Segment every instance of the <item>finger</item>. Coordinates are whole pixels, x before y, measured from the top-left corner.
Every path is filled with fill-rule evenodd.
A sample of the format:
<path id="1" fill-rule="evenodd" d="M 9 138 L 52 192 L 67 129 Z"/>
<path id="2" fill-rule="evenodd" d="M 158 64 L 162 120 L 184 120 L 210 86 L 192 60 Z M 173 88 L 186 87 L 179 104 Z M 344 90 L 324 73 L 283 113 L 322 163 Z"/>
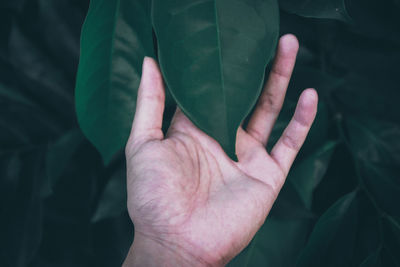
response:
<path id="1" fill-rule="evenodd" d="M 145 56 L 143 63 L 142 77 L 138 91 L 135 116 L 132 127 L 131 137 L 135 140 L 139 139 L 143 141 L 155 139 L 163 139 L 163 134 L 161 130 L 165 100 L 165 92 L 162 77 L 158 65 L 154 59 Z"/>
<path id="2" fill-rule="evenodd" d="M 255 156 L 256 156 L 255 150 L 260 147 L 259 143 L 246 132 L 245 132 L 241 126 L 238 129 L 236 139 L 236 149 L 235 147 L 236 152 L 239 162 L 249 162 Z M 264 148 L 261 150 L 266 151 Z"/>
<path id="3" fill-rule="evenodd" d="M 285 174 L 287 175 L 292 164 L 295 158 L 304 142 L 314 120 L 317 111 L 318 95 L 314 89 L 306 89 L 300 96 L 294 115 L 288 126 L 287 126 L 282 135 L 273 148 L 271 152 L 271 157 L 278 163 Z"/>
<path id="4" fill-rule="evenodd" d="M 247 126 L 247 132 L 265 146 L 274 124 L 278 116 L 282 106 L 290 79 L 295 63 L 297 53 L 299 46 L 298 42 L 295 36 L 290 34 L 288 34 L 281 37 L 279 43 L 277 52 L 269 78 L 260 97 L 255 110 Z"/>

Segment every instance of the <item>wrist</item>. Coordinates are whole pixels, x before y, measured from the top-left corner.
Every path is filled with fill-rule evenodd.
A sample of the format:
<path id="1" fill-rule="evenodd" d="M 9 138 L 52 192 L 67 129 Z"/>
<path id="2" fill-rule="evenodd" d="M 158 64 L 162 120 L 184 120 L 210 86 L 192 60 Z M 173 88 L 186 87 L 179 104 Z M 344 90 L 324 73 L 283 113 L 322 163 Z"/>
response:
<path id="1" fill-rule="evenodd" d="M 188 248 L 178 245 L 173 242 L 167 242 L 148 237 L 140 233 L 135 232 L 134 242 L 133 243 L 124 262 L 123 267 L 144 266 L 216 266 L 220 266 L 217 264 L 211 263 L 204 260 L 191 253 Z"/>

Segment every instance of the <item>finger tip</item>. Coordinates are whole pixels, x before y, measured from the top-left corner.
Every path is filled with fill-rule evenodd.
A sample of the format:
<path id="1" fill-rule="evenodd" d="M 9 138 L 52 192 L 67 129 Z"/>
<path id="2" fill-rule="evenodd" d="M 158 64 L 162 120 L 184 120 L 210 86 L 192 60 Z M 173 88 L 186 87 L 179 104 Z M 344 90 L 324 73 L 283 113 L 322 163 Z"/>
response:
<path id="1" fill-rule="evenodd" d="M 157 62 L 151 57 L 145 56 L 143 60 L 142 71 L 142 78 L 145 77 L 147 78 L 145 79 L 152 83 L 160 83 L 162 80 L 162 76 Z"/>
<path id="2" fill-rule="evenodd" d="M 308 100 L 308 101 L 317 102 L 318 100 L 318 95 L 317 91 L 313 88 L 309 88 L 305 89 L 303 93 Z"/>
<path id="3" fill-rule="evenodd" d="M 289 34 L 291 33 L 283 35 L 280 39 L 279 44 L 280 49 L 284 52 L 293 52 L 291 51 L 297 52 L 299 48 L 299 42 L 297 38 L 294 34 Z"/>
<path id="4" fill-rule="evenodd" d="M 303 91 L 300 97 L 300 104 L 303 110 L 304 110 L 310 113 L 316 113 L 317 108 L 318 104 L 318 95 L 317 91 L 313 88 L 308 88 Z"/>

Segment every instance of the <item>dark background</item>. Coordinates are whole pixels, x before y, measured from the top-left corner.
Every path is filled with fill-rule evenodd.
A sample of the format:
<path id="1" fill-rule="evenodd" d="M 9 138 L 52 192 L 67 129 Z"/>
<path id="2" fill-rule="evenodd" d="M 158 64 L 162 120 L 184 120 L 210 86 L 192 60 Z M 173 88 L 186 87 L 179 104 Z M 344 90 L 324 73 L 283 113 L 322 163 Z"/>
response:
<path id="1" fill-rule="evenodd" d="M 308 208 L 301 206 L 290 184 L 285 186 L 271 213 L 269 224 L 262 228 L 254 245 L 257 249 L 247 261 L 248 265 L 293 266 L 300 254 L 313 255 L 322 266 L 358 266 L 363 262 L 372 262 L 371 266 L 400 266 L 400 126 L 400 67 L 400 4 L 398 0 L 375 1 L 349 0 L 346 4 L 352 23 L 328 19 L 314 19 L 281 12 L 281 33 L 296 33 L 301 43 L 299 57 L 282 114 L 275 130 L 275 139 L 289 118 L 301 89 L 308 87 L 316 87 L 321 99 L 317 120 L 296 164 L 297 168 L 288 179 L 307 174 L 318 180 L 312 194 L 312 205 Z M 108 167 L 103 165 L 100 155 L 79 130 L 74 109 L 74 88 L 79 56 L 79 44 L 80 30 L 88 8 L 88 0 L 2 0 L 0 4 L 0 266 L 117 266 L 122 263 L 133 237 L 133 229 L 126 211 L 124 159 L 122 151 Z M 357 194 L 357 202 L 347 213 L 339 213 L 339 222 L 331 229 L 333 236 L 315 233 L 313 242 L 307 242 L 316 223 L 337 200 L 350 192 Z M 335 147 L 328 156 L 320 151 L 330 141 Z M 317 246 L 318 242 L 327 243 L 327 248 Z M 296 227 L 287 228 L 294 220 Z"/>

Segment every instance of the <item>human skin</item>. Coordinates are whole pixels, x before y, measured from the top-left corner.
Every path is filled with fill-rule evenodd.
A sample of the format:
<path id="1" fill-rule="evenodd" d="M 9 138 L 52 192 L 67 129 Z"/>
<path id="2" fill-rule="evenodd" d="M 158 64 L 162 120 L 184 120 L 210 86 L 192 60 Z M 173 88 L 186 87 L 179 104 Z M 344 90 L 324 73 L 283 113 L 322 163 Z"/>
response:
<path id="1" fill-rule="evenodd" d="M 216 141 L 200 130 L 177 108 L 166 137 L 161 130 L 165 98 L 163 80 L 157 64 L 152 58 L 145 58 L 141 82 L 138 93 L 136 112 L 126 150 L 127 169 L 128 211 L 135 227 L 134 240 L 123 266 L 223 266 L 247 246 L 265 220 L 285 180 L 291 166 L 308 133 L 316 114 L 318 98 L 316 91 L 312 89 L 305 89 L 300 97 L 293 118 L 269 154 L 265 148 L 269 136 L 282 106 L 287 88 L 294 65 L 299 45 L 297 39 L 292 35 L 284 35 L 280 40 L 271 73 L 246 129 L 238 128 L 236 150 L 238 162 L 232 161 Z"/>

